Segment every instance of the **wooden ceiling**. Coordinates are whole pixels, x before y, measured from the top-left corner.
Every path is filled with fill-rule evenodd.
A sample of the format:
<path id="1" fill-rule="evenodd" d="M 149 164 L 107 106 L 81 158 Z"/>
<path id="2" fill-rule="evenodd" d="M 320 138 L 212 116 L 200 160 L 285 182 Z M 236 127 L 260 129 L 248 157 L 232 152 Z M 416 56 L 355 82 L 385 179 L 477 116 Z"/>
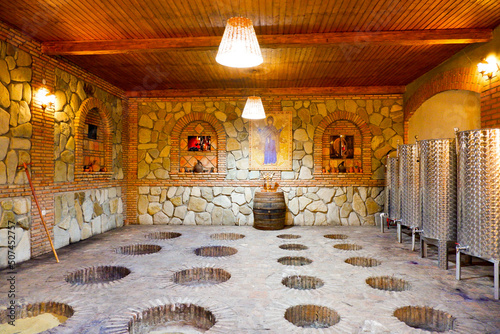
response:
<path id="1" fill-rule="evenodd" d="M 492 29 L 500 24 L 500 0 L 416 0 L 412 1 L 390 0 L 282 0 L 278 1 L 260 0 L 209 1 L 205 0 L 15 0 L 0 0 L 0 20 L 26 33 L 42 43 L 44 52 L 64 57 L 126 91 L 147 91 L 159 95 L 217 92 L 223 89 L 234 92 L 245 93 L 249 90 L 276 92 L 305 89 L 342 92 L 357 87 L 365 87 L 367 91 L 396 92 L 471 43 L 491 41 Z M 264 64 L 248 69 L 235 69 L 222 66 L 215 62 L 215 56 L 227 19 L 239 15 L 252 19 L 262 49 Z"/>

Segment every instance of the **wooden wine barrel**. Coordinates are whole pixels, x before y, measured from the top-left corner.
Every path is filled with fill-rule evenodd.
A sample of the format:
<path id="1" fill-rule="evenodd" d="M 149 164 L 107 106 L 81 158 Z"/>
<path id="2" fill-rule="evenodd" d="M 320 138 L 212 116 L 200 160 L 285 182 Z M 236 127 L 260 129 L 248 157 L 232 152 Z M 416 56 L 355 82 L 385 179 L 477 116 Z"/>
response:
<path id="1" fill-rule="evenodd" d="M 283 192 L 255 192 L 253 208 L 254 218 L 254 228 L 265 230 L 276 230 L 283 229 L 285 225 L 286 206 Z"/>

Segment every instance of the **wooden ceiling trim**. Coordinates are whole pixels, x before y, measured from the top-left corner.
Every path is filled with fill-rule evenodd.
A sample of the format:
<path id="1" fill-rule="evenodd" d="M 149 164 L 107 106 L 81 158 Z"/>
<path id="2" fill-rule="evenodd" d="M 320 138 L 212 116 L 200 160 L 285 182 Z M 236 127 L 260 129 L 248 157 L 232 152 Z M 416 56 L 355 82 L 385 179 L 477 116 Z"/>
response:
<path id="1" fill-rule="evenodd" d="M 438 44 L 467 44 L 491 41 L 492 37 L 492 29 L 459 29 L 453 30 L 409 31 L 352 32 L 319 34 L 281 35 L 266 35 L 258 37 L 262 48 L 273 48 L 319 46 L 329 46 L 347 44 L 369 43 L 373 45 L 415 45 Z M 210 37 L 191 37 L 183 38 L 118 40 L 96 41 L 58 41 L 42 43 L 42 52 L 51 55 L 78 55 L 111 54 L 139 52 L 152 52 L 163 51 L 167 49 L 190 49 L 217 48 L 222 36 L 212 36 Z"/>
<path id="2" fill-rule="evenodd" d="M 240 96 L 244 97 L 256 94 L 260 96 L 276 96 L 299 95 L 306 95 L 310 96 L 321 95 L 344 95 L 359 94 L 376 95 L 403 94 L 405 91 L 405 86 L 360 86 L 358 87 L 319 87 L 297 88 L 261 88 L 255 89 L 251 88 L 237 89 L 195 89 L 175 90 L 177 89 L 165 90 L 135 91 L 127 91 L 126 95 L 131 98 L 189 97 L 212 96 L 223 97 Z"/>

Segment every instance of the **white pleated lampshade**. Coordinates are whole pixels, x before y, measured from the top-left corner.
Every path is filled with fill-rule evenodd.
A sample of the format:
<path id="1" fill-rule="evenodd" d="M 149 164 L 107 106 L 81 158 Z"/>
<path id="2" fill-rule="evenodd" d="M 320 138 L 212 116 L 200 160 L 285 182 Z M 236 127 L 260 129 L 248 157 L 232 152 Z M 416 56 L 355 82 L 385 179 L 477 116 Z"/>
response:
<path id="1" fill-rule="evenodd" d="M 252 22 L 250 19 L 242 17 L 233 17 L 228 20 L 218 51 L 216 58 L 216 60 L 219 64 L 230 67 L 241 68 L 253 67 L 259 65 L 263 62 L 263 58 L 261 52 Z"/>
<path id="2" fill-rule="evenodd" d="M 261 98 L 256 96 L 250 96 L 248 98 L 242 113 L 242 118 L 251 119 L 262 119 L 266 118 L 265 110 L 264 109 Z"/>

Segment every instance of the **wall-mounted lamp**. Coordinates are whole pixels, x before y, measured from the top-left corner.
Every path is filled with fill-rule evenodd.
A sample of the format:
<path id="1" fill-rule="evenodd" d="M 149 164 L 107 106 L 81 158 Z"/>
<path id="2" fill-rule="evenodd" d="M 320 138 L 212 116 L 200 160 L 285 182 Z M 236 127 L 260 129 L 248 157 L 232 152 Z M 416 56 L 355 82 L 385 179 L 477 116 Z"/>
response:
<path id="1" fill-rule="evenodd" d="M 43 87 L 38 90 L 37 96 L 37 100 L 38 100 L 43 111 L 48 107 L 53 107 L 55 103 L 55 95 L 51 94 L 49 90 L 47 88 Z"/>
<path id="2" fill-rule="evenodd" d="M 478 67 L 478 71 L 482 74 L 483 77 L 486 76 L 491 80 L 495 73 L 499 71 L 500 67 L 495 57 L 491 56 L 487 58 L 482 60 L 477 66 Z"/>

